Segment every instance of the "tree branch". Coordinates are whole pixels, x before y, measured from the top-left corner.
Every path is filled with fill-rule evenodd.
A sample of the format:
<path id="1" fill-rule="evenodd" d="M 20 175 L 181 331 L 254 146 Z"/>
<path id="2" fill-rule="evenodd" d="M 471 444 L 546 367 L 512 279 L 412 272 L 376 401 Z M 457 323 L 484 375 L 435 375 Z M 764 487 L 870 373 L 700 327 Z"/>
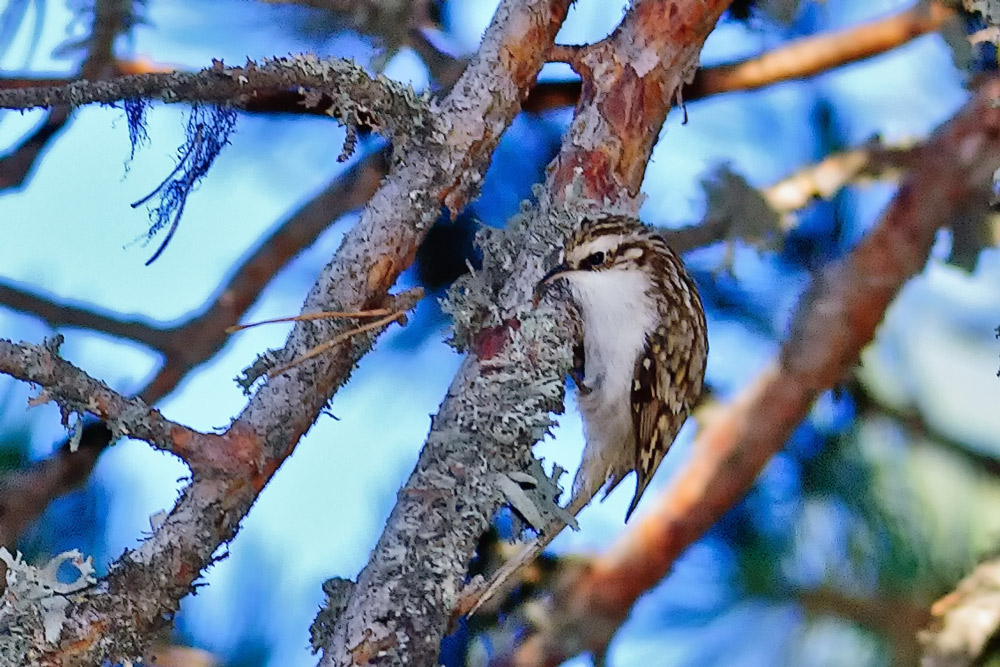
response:
<path id="1" fill-rule="evenodd" d="M 797 221 L 792 214 L 817 199 L 830 199 L 849 184 L 865 178 L 886 178 L 900 175 L 912 168 L 921 147 L 905 148 L 884 147 L 875 141 L 866 145 L 829 155 L 817 163 L 808 165 L 767 187 L 757 190 L 737 175 L 722 171 L 730 180 L 717 185 L 709 195 L 709 210 L 699 223 L 677 228 L 660 230 L 670 247 L 680 254 L 721 241 L 742 241 L 760 246 L 789 231 Z"/>
<path id="2" fill-rule="evenodd" d="M 824 34 L 803 38 L 752 59 L 727 65 L 716 66 L 699 71 L 691 85 L 684 90 L 684 100 L 692 100 L 723 92 L 754 90 L 780 82 L 806 78 L 887 52 L 923 35 L 940 29 L 946 22 L 955 18 L 954 12 L 939 2 L 919 3 L 911 9 L 880 19 Z"/>
<path id="3" fill-rule="evenodd" d="M 291 56 L 265 60 L 258 64 L 250 61 L 243 67 L 226 67 L 218 60 L 210 67 L 195 73 L 174 72 L 131 75 L 103 81 L 77 80 L 62 86 L 31 88 L 10 88 L 0 91 L 0 109 L 27 109 L 60 105 L 77 106 L 94 103 L 107 104 L 137 98 L 155 98 L 168 103 L 182 102 L 228 104 L 239 108 L 249 103 L 263 92 L 294 90 L 305 87 L 330 96 L 332 103 L 328 113 L 351 125 L 377 126 L 386 130 L 392 138 L 401 139 L 425 126 L 427 109 L 425 103 L 410 88 L 381 77 L 373 79 L 364 69 L 347 60 L 333 59 L 322 60 L 314 56 Z M 306 94 L 305 105 L 319 101 Z"/>
<path id="4" fill-rule="evenodd" d="M 1000 165 L 1000 111 L 990 102 L 1000 94 L 1000 80 L 992 79 L 958 115 L 937 131 L 922 152 L 920 163 L 906 181 L 877 226 L 846 259 L 827 270 L 806 299 L 791 336 L 779 358 L 700 432 L 695 442 L 692 459 L 647 514 L 630 525 L 618 541 L 575 581 L 568 584 L 555 599 L 551 627 L 522 644 L 515 663 L 521 665 L 555 665 L 587 646 L 602 646 L 627 616 L 635 600 L 666 574 L 676 557 L 744 494 L 769 458 L 780 449 L 820 392 L 840 382 L 856 361 L 861 348 L 870 341 L 889 303 L 907 279 L 923 268 L 938 228 L 950 223 L 954 211 L 972 198 L 988 198 L 993 174 Z M 585 630 L 588 643 L 581 645 L 570 642 Z"/>
<path id="5" fill-rule="evenodd" d="M 9 284 L 0 284 L 0 306 L 19 312 L 34 315 L 53 327 L 77 327 L 110 334 L 119 337 L 135 341 L 157 350 L 163 350 L 168 344 L 168 330 L 137 320 L 126 319 L 110 314 L 106 315 L 87 308 L 66 305 L 59 303 L 52 297 L 40 295 Z"/>
<path id="6" fill-rule="evenodd" d="M 785 214 L 800 210 L 816 199 L 830 199 L 849 184 L 863 178 L 884 178 L 901 174 L 912 168 L 919 158 L 921 146 L 902 148 L 886 146 L 877 141 L 871 141 L 864 145 L 829 155 L 816 163 L 805 167 L 761 191 L 762 196 L 777 213 Z"/>
<path id="7" fill-rule="evenodd" d="M 727 92 L 755 90 L 784 81 L 803 79 L 887 52 L 923 35 L 939 29 L 948 21 L 954 19 L 954 12 L 938 2 L 930 2 L 885 18 L 825 34 L 806 37 L 759 56 L 733 63 L 698 69 L 690 85 L 683 89 L 683 100 L 688 102 Z M 533 90 L 524 104 L 525 111 L 536 112 L 575 104 L 580 97 L 580 81 L 542 83 Z"/>
<path id="8" fill-rule="evenodd" d="M 449 616 L 453 612 L 477 541 L 503 500 L 499 480 L 522 470 L 531 459 L 531 447 L 549 429 L 551 412 L 561 409 L 564 374 L 571 362 L 572 318 L 529 309 L 533 289 L 543 272 L 544 260 L 585 215 L 620 209 L 634 214 L 636 195 L 646 161 L 674 94 L 727 3 L 696 0 L 677 4 L 663 0 L 635 1 L 612 38 L 581 53 L 580 61 L 596 74 L 583 73 L 591 87 L 552 167 L 538 208 L 509 222 L 504 232 L 492 232 L 484 248 L 484 267 L 455 289 L 448 307 L 455 319 L 456 343 L 469 350 L 436 417 L 416 467 L 402 491 L 373 554 L 338 615 L 318 619 L 313 642 L 324 650 L 322 665 L 361 664 L 377 655 L 384 663 L 434 664 Z M 639 73 L 633 63 L 646 63 Z"/>
<path id="9" fill-rule="evenodd" d="M 375 333 L 366 333 L 339 345 L 333 350 L 267 379 L 224 435 L 231 453 L 242 452 L 255 463 L 236 474 L 213 477 L 196 476 L 151 538 L 116 562 L 109 575 L 75 602 L 62 625 L 58 644 L 48 643 L 39 627 L 39 605 L 5 599 L 0 618 L 6 628 L 18 629 L 18 652 L 10 655 L 8 664 L 19 665 L 29 652 L 46 665 L 87 665 L 141 656 L 150 631 L 164 624 L 222 543 L 230 541 L 257 496 L 374 340 Z M 503 0 L 476 58 L 428 122 L 433 128 L 397 153 L 398 165 L 382 184 L 305 300 L 303 314 L 325 310 L 359 310 L 378 306 L 407 307 L 414 296 L 386 297 L 386 291 L 412 259 L 419 243 L 439 214 L 442 203 L 457 212 L 477 190 L 500 135 L 518 111 L 520 99 L 536 77 L 545 52 L 568 9 L 568 0 Z M 318 321 L 297 324 L 275 359 L 284 365 L 346 330 L 343 323 Z"/>
<path id="10" fill-rule="evenodd" d="M 232 463 L 224 459 L 221 466 L 216 458 L 220 445 L 220 436 L 203 434 L 166 419 L 158 411 L 147 406 L 141 399 L 124 397 L 59 357 L 55 348 L 62 338 L 56 338 L 55 344 L 37 345 L 13 343 L 0 338 L 0 372 L 43 387 L 43 392 L 32 404 L 53 400 L 59 404 L 65 421 L 72 412 L 90 413 L 109 425 L 114 434 L 131 436 L 146 441 L 155 448 L 173 453 L 186 462 L 195 475 L 211 475 L 220 468 L 231 472 Z"/>

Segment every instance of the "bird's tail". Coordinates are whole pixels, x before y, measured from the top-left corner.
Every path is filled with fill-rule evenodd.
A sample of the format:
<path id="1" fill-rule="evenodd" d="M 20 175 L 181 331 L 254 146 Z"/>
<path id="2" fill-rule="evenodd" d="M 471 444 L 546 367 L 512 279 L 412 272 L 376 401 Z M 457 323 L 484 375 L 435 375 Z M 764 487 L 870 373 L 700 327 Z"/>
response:
<path id="1" fill-rule="evenodd" d="M 462 608 L 467 608 L 470 616 L 489 601 L 514 578 L 523 568 L 532 563 L 551 542 L 569 523 L 565 518 L 557 518 L 545 526 L 538 536 L 524 544 L 521 550 L 508 560 L 495 572 L 487 583 L 470 592 L 461 603 Z M 575 518 L 578 514 L 592 499 L 597 490 L 583 490 L 575 494 L 565 509 L 568 515 Z"/>

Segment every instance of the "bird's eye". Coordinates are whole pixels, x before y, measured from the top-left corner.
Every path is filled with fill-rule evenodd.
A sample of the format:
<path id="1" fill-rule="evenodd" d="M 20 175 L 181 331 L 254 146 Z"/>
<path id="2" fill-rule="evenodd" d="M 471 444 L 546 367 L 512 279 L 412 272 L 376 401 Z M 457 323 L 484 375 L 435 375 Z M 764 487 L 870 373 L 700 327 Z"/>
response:
<path id="1" fill-rule="evenodd" d="M 585 263 L 589 268 L 597 267 L 603 264 L 605 260 L 605 253 L 602 251 L 597 251 L 586 258 Z"/>

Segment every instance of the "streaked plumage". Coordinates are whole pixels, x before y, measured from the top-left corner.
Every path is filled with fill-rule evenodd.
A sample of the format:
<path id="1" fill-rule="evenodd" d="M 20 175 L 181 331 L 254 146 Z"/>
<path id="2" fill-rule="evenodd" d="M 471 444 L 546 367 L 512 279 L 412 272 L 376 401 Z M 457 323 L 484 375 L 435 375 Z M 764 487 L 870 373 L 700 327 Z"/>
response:
<path id="1" fill-rule="evenodd" d="M 610 493 L 633 469 L 637 475 L 636 492 L 626 516 L 627 522 L 702 390 L 707 351 L 706 326 L 703 307 L 694 284 L 677 256 L 654 230 L 630 218 L 611 217 L 585 222 L 565 246 L 564 261 L 547 275 L 540 285 L 559 278 L 567 280 L 583 323 L 582 367 L 574 370 L 580 389 L 579 404 L 585 427 L 586 447 L 573 486 L 573 503 L 586 502 L 603 487 Z"/>

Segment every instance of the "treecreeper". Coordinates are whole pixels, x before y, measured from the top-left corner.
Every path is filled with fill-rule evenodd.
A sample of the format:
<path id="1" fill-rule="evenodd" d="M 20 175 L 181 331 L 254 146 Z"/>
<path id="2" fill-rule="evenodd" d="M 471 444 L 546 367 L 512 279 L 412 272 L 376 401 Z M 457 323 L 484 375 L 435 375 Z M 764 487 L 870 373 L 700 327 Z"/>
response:
<path id="1" fill-rule="evenodd" d="M 578 403 L 584 425 L 586 443 L 581 463 L 573 482 L 571 499 L 565 509 L 574 517 L 603 487 L 605 496 L 634 471 L 637 477 L 636 490 L 624 520 L 628 521 L 678 433 L 702 393 L 708 346 L 704 309 L 696 287 L 678 256 L 657 231 L 630 217 L 609 216 L 585 220 L 567 242 L 556 265 L 536 284 L 535 304 L 557 280 L 565 282 L 568 289 L 559 291 L 573 300 L 582 322 L 582 342 L 575 346 L 574 366 L 570 373 L 579 391 Z M 489 582 L 472 585 L 461 606 L 472 613 L 498 593 L 523 566 L 531 562 L 567 523 L 557 519 L 491 576 Z"/>
<path id="2" fill-rule="evenodd" d="M 581 316 L 583 340 L 577 349 L 573 378 L 579 390 L 578 402 L 585 429 L 586 447 L 572 487 L 571 509 L 580 509 L 603 487 L 607 496 L 632 470 L 638 476 L 635 493 L 625 518 L 627 522 L 702 391 L 708 348 L 705 314 L 697 289 L 678 256 L 655 230 L 628 217 L 606 217 L 585 221 L 567 243 L 559 263 L 540 280 L 539 290 L 556 280 L 564 280 Z"/>

